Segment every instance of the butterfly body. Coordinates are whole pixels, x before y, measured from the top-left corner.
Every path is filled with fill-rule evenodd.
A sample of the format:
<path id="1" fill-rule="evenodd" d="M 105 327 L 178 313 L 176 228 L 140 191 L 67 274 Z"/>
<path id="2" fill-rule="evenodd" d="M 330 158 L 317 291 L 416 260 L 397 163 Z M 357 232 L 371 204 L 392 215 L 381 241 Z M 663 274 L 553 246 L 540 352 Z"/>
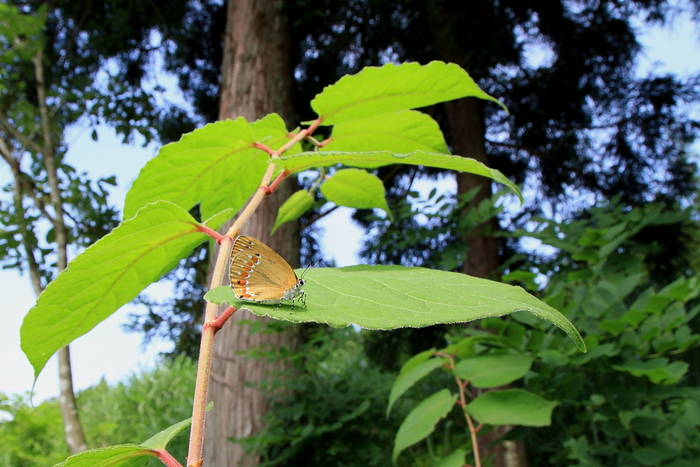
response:
<path id="1" fill-rule="evenodd" d="M 269 247 L 261 242 L 251 237 L 241 235 L 236 238 L 232 249 L 230 269 L 231 286 L 236 297 L 241 300 L 265 304 L 280 304 L 284 302 L 291 302 L 292 309 L 297 298 L 305 305 L 306 296 L 303 290 L 304 280 L 298 278 L 291 267 L 282 257 Z"/>

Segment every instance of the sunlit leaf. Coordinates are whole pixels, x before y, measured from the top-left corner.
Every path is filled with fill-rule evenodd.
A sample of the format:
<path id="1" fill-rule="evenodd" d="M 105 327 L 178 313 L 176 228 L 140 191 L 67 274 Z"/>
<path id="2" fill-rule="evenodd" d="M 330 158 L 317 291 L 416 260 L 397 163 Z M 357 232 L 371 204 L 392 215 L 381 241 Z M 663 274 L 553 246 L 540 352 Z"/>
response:
<path id="1" fill-rule="evenodd" d="M 307 297 L 307 307 L 296 305 L 293 310 L 286 303 L 281 306 L 257 304 L 236 299 L 230 287 L 220 287 L 207 293 L 206 298 L 215 303 L 226 303 L 238 307 L 245 307 L 257 315 L 295 322 L 312 322 L 323 323 L 336 327 L 343 327 L 354 324 L 367 329 L 393 329 L 403 327 L 422 327 L 440 323 L 452 323 L 465 322 L 487 317 L 501 316 L 525 310 L 558 326 L 570 336 L 581 351 L 585 351 L 585 345 L 577 330 L 562 314 L 519 287 L 457 273 L 419 268 L 392 266 L 362 266 L 341 268 L 314 268 L 307 272 L 305 290 Z"/>
<path id="2" fill-rule="evenodd" d="M 388 63 L 380 67 L 366 67 L 356 74 L 344 76 L 334 84 L 327 87 L 311 101 L 311 107 L 323 119 L 321 124 L 328 125 L 406 109 L 413 109 L 464 97 L 471 96 L 493 101 L 505 108 L 499 101 L 482 91 L 466 71 L 454 64 L 434 61 L 426 65 L 421 65 L 415 62 L 398 65 Z"/>

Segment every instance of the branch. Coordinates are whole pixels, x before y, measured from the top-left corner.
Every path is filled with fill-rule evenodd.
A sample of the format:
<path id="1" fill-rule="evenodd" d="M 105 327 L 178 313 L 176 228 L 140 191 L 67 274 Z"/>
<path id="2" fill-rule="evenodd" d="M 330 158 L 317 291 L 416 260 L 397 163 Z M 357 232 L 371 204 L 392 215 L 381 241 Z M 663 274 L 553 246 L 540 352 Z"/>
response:
<path id="1" fill-rule="evenodd" d="M 32 245 L 30 241 L 30 237 L 26 222 L 25 212 L 22 200 L 21 180 L 21 176 L 18 170 L 18 164 L 15 165 L 11 164 L 11 168 L 16 182 L 13 185 L 15 211 L 17 218 L 18 228 L 20 232 L 22 245 L 25 251 L 25 255 L 27 260 L 27 265 L 32 285 L 36 296 L 40 295 L 44 288 L 41 278 L 40 267 L 34 255 L 36 245 Z"/>
<path id="2" fill-rule="evenodd" d="M 53 222 L 58 256 L 57 267 L 59 272 L 67 268 L 67 233 L 63 215 L 63 203 L 59 183 L 48 108 L 46 102 L 46 84 L 44 79 L 43 56 L 41 48 L 32 59 L 35 70 L 36 84 L 40 119 L 44 142 L 43 154 L 50 191 L 49 195 L 55 216 Z"/>
<path id="3" fill-rule="evenodd" d="M 26 136 L 19 131 L 10 124 L 9 119 L 6 115 L 0 112 L 0 122 L 6 131 L 14 138 L 20 142 L 23 146 L 28 148 L 38 153 L 43 154 L 44 150 L 43 148 Z"/>
<path id="4" fill-rule="evenodd" d="M 15 184 L 17 184 L 24 188 L 23 194 L 27 194 L 34 202 L 39 211 L 53 224 L 54 220 L 50 213 L 46 209 L 46 203 L 36 194 L 38 192 L 45 196 L 45 194 L 39 190 L 33 182 L 30 176 L 23 172 L 21 170 L 18 159 L 12 157 L 8 144 L 2 139 L 0 139 L 0 154 L 10 167 L 15 179 Z"/>
<path id="5" fill-rule="evenodd" d="M 303 230 L 316 222 L 330 214 L 340 207 L 340 206 L 337 205 L 333 207 L 322 213 L 319 213 L 313 216 L 307 221 L 304 223 L 300 225 L 300 230 Z"/>

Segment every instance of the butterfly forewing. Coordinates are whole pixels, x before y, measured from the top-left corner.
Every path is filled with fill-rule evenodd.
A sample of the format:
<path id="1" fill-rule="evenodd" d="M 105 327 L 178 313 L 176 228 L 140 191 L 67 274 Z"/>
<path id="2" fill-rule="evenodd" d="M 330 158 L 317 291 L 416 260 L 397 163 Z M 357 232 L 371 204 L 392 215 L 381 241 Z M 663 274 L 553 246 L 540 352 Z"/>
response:
<path id="1" fill-rule="evenodd" d="M 278 303 L 282 300 L 291 300 L 300 293 L 295 290 L 299 282 L 296 275 L 291 267 L 283 258 L 268 246 L 257 240 L 247 236 L 238 236 L 234 243 L 231 256 L 230 275 L 231 285 L 237 298 L 245 300 L 267 303 Z"/>

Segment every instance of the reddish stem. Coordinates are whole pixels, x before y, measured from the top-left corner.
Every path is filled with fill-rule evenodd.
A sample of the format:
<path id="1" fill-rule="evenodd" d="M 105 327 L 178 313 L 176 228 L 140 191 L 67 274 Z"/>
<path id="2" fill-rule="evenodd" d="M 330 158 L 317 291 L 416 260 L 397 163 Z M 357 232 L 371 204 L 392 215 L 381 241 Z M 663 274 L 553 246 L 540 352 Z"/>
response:
<path id="1" fill-rule="evenodd" d="M 166 450 L 160 449 L 153 449 L 157 456 L 166 466 L 171 467 L 182 467 L 182 465 L 171 455 Z"/>
<path id="2" fill-rule="evenodd" d="M 212 238 L 218 242 L 216 243 L 220 243 L 222 238 L 223 238 L 223 235 L 222 235 L 216 231 L 204 225 L 198 225 L 197 228 L 199 231 L 206 234 Z"/>
<path id="3" fill-rule="evenodd" d="M 273 150 L 269 147 L 261 143 L 257 142 L 255 142 L 254 144 L 253 142 L 253 147 L 262 150 L 266 152 L 270 155 L 272 155 L 275 151 Z"/>
<path id="4" fill-rule="evenodd" d="M 283 181 L 292 173 L 284 169 L 284 171 L 283 172 L 279 174 L 266 190 L 266 194 L 272 194 L 282 182 Z"/>
<path id="5" fill-rule="evenodd" d="M 223 326 L 228 319 L 238 310 L 230 305 L 222 314 L 218 316 L 215 320 L 204 323 L 203 327 L 209 327 L 213 328 L 215 333 L 219 331 Z"/>

